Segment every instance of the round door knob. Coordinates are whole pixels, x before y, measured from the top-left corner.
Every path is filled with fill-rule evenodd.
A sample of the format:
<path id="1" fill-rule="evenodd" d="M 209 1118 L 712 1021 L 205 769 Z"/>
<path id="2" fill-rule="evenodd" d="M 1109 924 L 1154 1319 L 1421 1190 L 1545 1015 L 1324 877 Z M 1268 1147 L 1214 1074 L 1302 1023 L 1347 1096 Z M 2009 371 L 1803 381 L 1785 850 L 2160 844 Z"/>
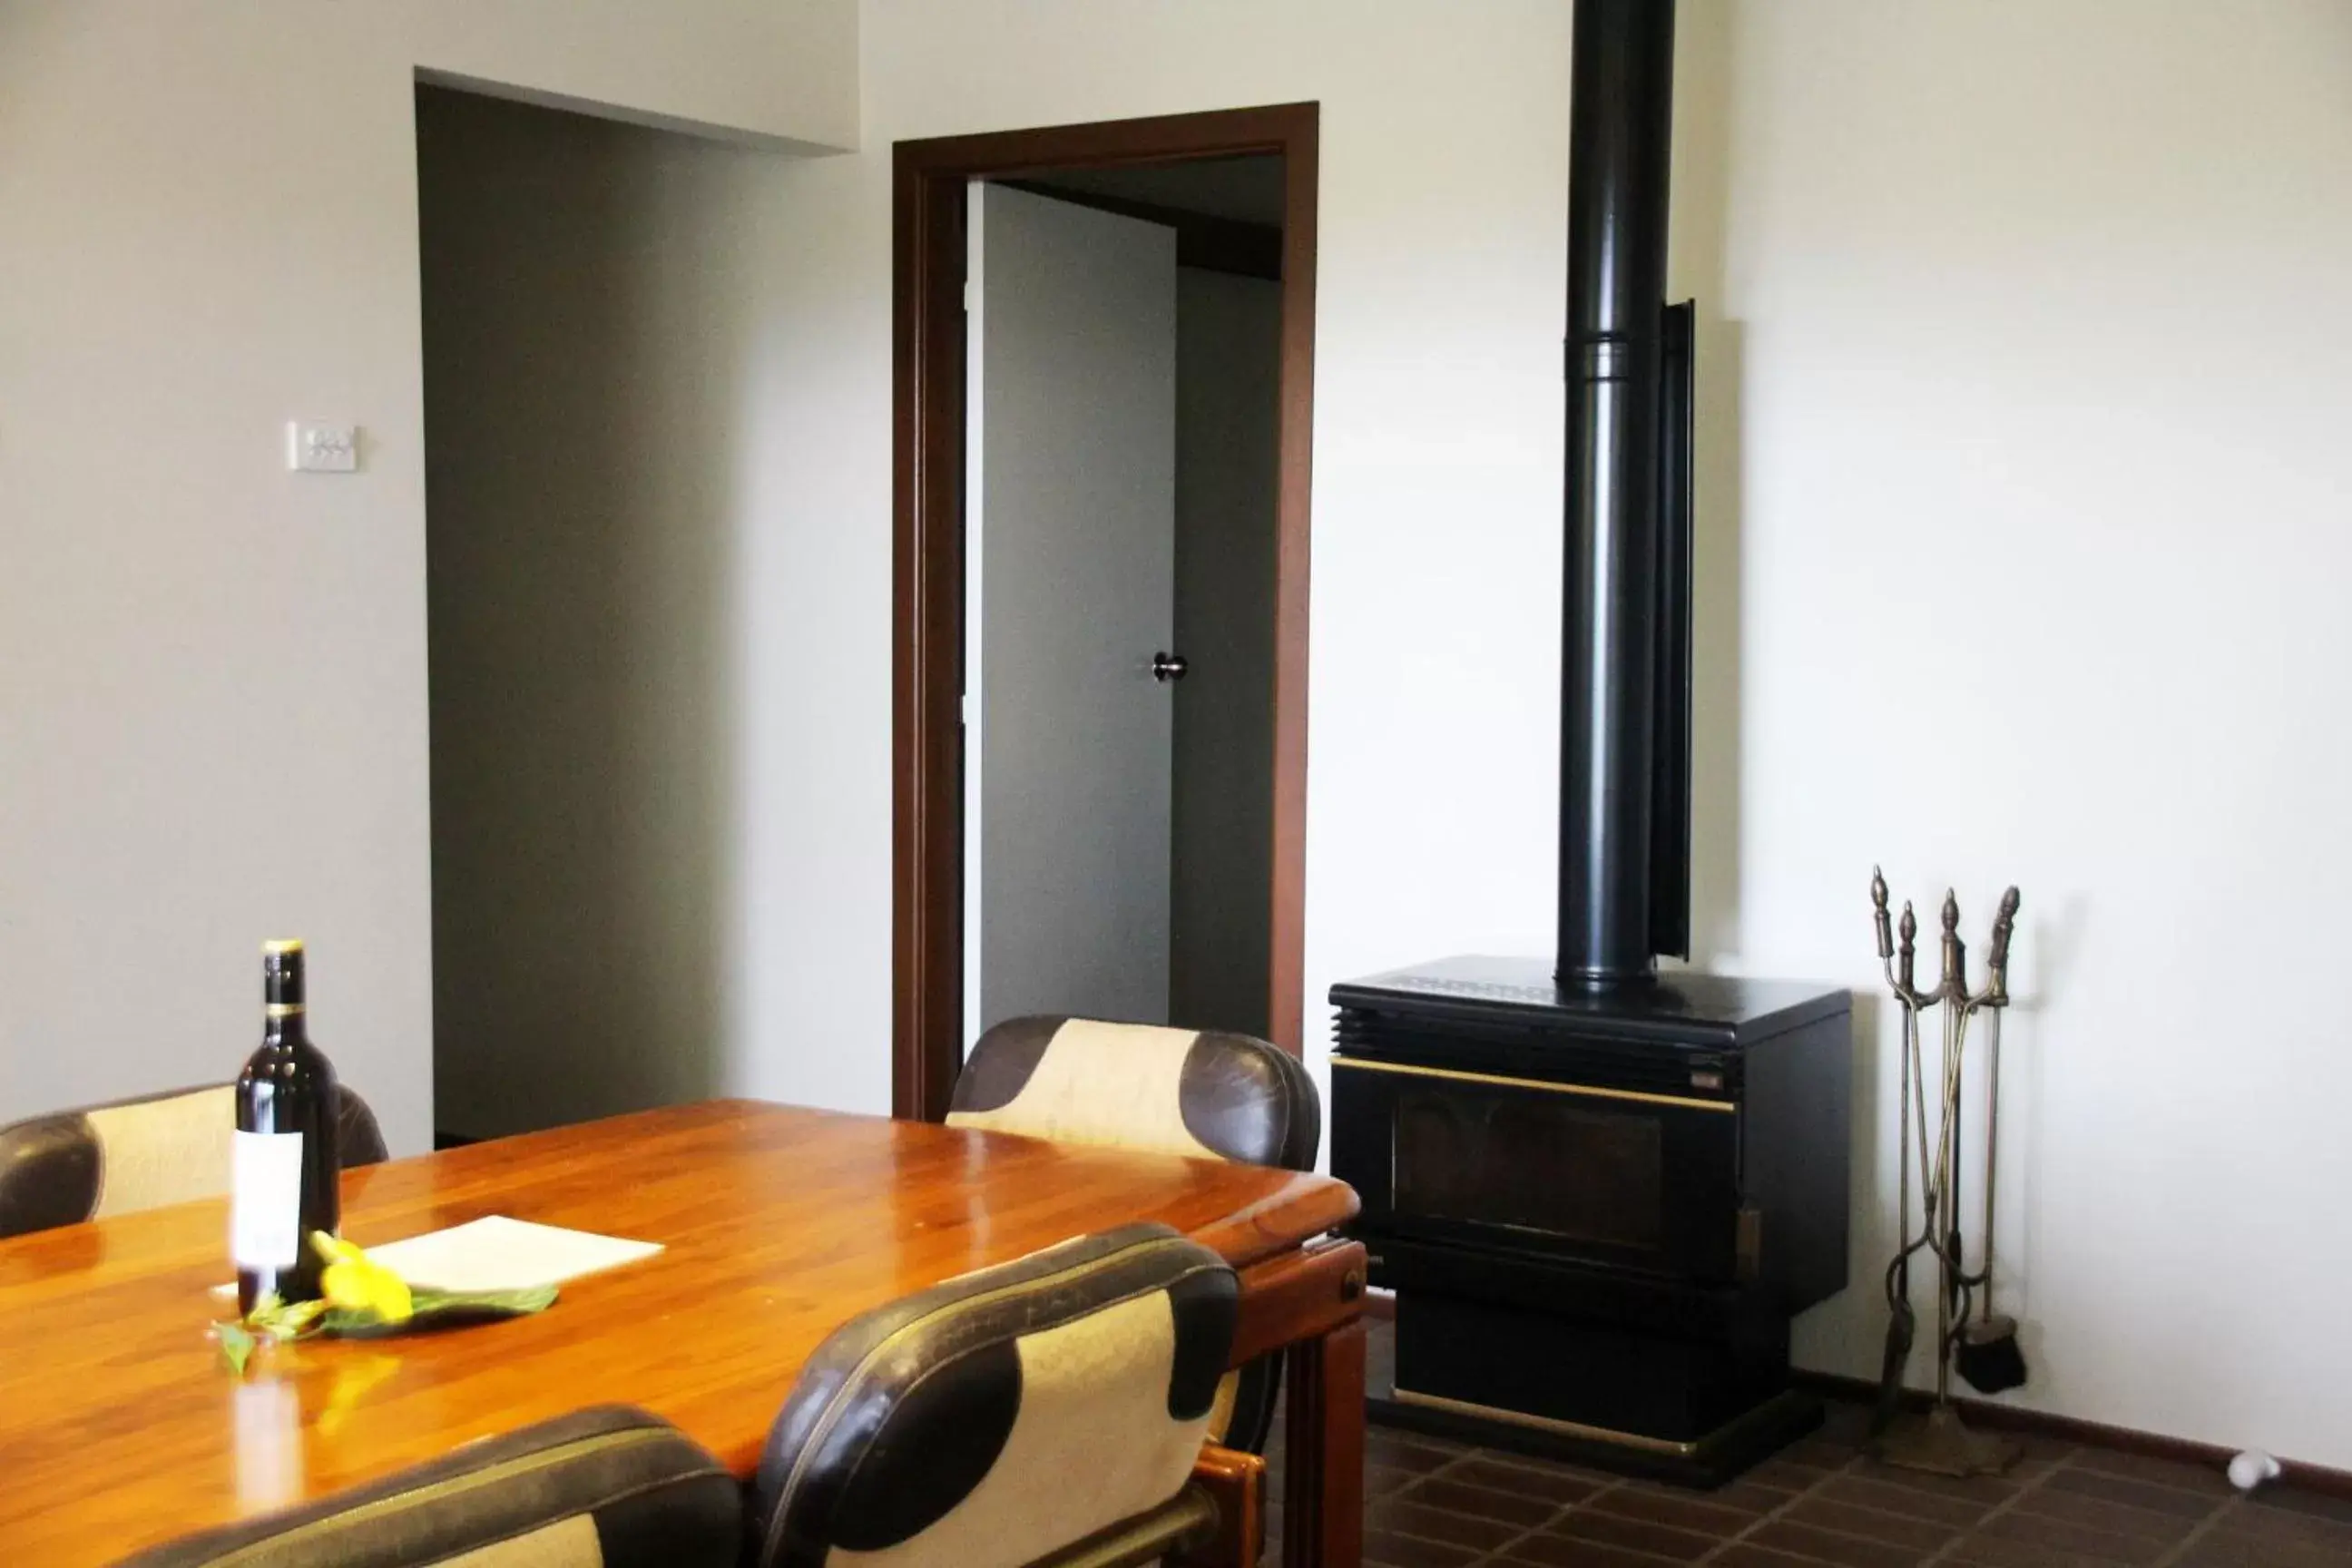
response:
<path id="1" fill-rule="evenodd" d="M 1188 661 L 1183 656 L 1162 651 L 1154 653 L 1150 668 L 1153 679 L 1162 684 L 1183 679 L 1189 668 Z"/>

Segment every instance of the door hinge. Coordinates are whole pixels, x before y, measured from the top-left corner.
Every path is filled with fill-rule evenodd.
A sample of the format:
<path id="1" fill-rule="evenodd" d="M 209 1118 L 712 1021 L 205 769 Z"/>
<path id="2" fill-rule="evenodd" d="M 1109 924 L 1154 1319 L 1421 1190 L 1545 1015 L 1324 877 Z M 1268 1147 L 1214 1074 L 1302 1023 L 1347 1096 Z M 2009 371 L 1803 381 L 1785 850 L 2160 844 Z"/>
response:
<path id="1" fill-rule="evenodd" d="M 961 309 L 968 314 L 971 307 L 971 281 L 967 279 L 962 282 L 961 293 Z"/>

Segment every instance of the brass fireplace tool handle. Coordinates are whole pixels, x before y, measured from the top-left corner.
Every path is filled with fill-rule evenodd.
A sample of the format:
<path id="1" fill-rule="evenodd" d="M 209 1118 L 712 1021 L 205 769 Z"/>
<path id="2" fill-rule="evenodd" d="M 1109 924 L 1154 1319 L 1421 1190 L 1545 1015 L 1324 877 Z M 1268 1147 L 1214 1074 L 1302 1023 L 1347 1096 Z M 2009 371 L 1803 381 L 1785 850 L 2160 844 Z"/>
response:
<path id="1" fill-rule="evenodd" d="M 2014 886 L 2003 892 L 1993 925 L 1984 989 L 1970 991 L 1956 895 L 1948 889 L 1940 911 L 1941 972 L 1933 989 L 1919 990 L 1915 974 L 1916 915 L 1906 901 L 1898 926 L 1890 921 L 1887 884 L 1874 868 L 1871 888 L 1877 952 L 1887 984 L 1903 1012 L 1898 1163 L 1898 1248 L 1885 1275 L 1891 1320 L 1875 1431 L 1879 1455 L 1888 1462 L 1954 1476 L 1999 1472 L 2016 1460 L 2018 1447 L 2006 1438 L 1972 1432 L 1962 1425 L 1951 1403 L 1949 1381 L 1954 1363 L 1979 1387 L 1993 1393 L 2025 1380 L 2013 1321 L 1990 1312 L 1999 1089 L 1999 1014 L 2008 1004 L 2007 969 L 2020 898 Z M 1973 1273 L 1967 1268 L 1958 1225 L 1962 1090 L 1969 1026 L 1979 1012 L 1990 1012 L 1981 1267 Z M 1933 1405 L 1924 1415 L 1898 1418 L 1903 1369 L 1913 1339 L 1908 1263 L 1924 1251 L 1937 1261 L 1937 1382 Z M 1944 1036 L 1937 1121 L 1931 1134 L 1919 1017 L 1941 1005 Z M 1916 1235 L 1910 1196 L 1912 1126 L 1916 1116 L 1921 1204 Z"/>

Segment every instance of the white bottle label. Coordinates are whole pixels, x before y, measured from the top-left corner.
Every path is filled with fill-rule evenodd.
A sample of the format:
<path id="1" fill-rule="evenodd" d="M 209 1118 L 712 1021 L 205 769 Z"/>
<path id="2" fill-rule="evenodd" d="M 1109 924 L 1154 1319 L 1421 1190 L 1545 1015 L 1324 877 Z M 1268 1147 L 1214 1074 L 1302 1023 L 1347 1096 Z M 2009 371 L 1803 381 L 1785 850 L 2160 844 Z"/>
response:
<path id="1" fill-rule="evenodd" d="M 238 1131 L 232 1135 L 231 1258 L 238 1268 L 288 1268 L 299 1263 L 302 1240 L 299 1230 L 303 1138 L 300 1133 L 261 1133 Z"/>

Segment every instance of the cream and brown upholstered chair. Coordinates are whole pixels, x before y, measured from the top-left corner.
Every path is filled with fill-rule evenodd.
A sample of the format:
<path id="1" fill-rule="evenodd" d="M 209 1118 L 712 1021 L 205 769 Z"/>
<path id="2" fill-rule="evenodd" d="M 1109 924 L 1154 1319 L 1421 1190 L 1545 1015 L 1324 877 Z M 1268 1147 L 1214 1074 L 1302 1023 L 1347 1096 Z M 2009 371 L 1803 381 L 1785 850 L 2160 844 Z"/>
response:
<path id="1" fill-rule="evenodd" d="M 300 1508 L 184 1539 L 127 1559 L 119 1568 L 735 1568 L 743 1539 L 740 1486 L 717 1459 L 670 1425 L 639 1409 L 612 1406 L 588 1410 L 462 1447 L 440 1460 Z"/>
<path id="2" fill-rule="evenodd" d="M 1235 1274 L 1217 1255 L 1161 1225 L 1138 1225 L 1072 1241 L 958 1279 L 856 1318 L 831 1335 L 803 1367 L 771 1431 L 751 1491 L 749 1563 L 759 1568 L 1017 1568 L 1051 1561 L 1060 1568 L 1113 1568 L 1171 1556 L 1247 1568 L 1261 1545 L 1262 1460 L 1202 1449 L 1216 1384 L 1229 1355 L 1239 1300 Z M 1238 1487 L 1213 1489 L 1207 1478 L 1244 1476 Z"/>
<path id="3" fill-rule="evenodd" d="M 0 1237 L 228 1193 L 236 1114 L 234 1084 L 184 1089 L 38 1117 L 0 1127 Z M 357 1092 L 342 1088 L 338 1132 L 341 1163 L 346 1169 L 385 1160 L 385 1144 L 373 1112 Z"/>
<path id="4" fill-rule="evenodd" d="M 1011 1019 L 992 1027 L 974 1044 L 956 1087 L 947 1121 L 951 1126 L 1017 1133 L 1068 1142 L 1126 1147 L 1311 1171 L 1317 1157 L 1322 1116 L 1314 1083 L 1298 1059 L 1264 1041 L 1237 1034 L 1178 1029 L 1056 1016 Z M 1265 1447 L 1280 1384 L 1280 1357 L 1269 1354 L 1236 1373 L 1223 1385 L 1211 1435 L 1228 1447 L 1255 1454 Z"/>

